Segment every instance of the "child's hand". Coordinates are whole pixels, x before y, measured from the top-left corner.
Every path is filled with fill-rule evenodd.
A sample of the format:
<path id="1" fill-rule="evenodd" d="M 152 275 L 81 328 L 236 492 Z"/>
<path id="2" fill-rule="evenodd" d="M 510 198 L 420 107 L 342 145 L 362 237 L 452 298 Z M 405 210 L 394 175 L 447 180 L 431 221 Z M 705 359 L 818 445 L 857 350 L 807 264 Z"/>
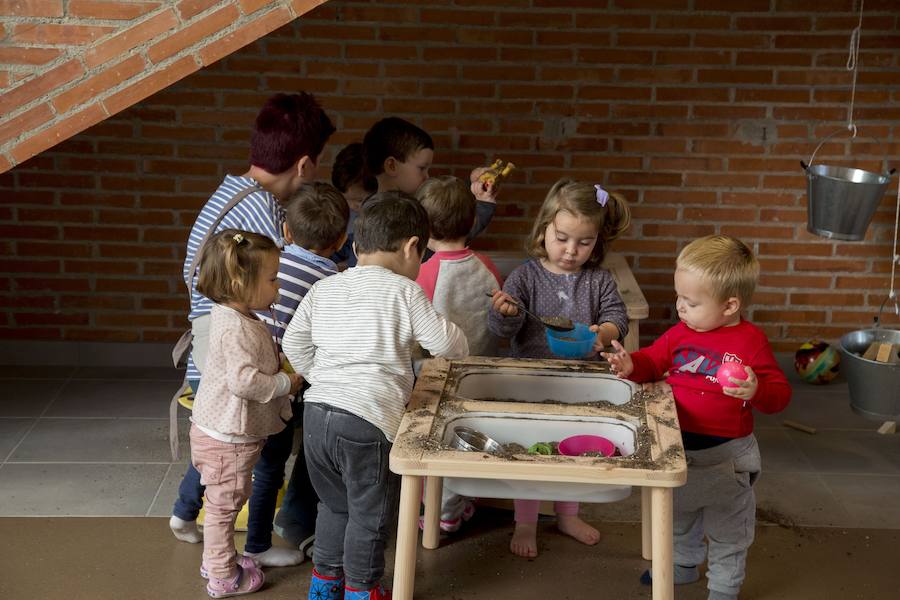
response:
<path id="1" fill-rule="evenodd" d="M 293 395 L 297 393 L 301 387 L 304 381 L 303 377 L 297 374 L 292 372 L 287 374 L 291 382 L 291 385 L 289 393 Z"/>
<path id="2" fill-rule="evenodd" d="M 470 173 L 470 180 L 471 184 L 470 188 L 476 200 L 485 202 L 496 203 L 497 197 L 497 189 L 496 180 L 481 181 L 480 178 L 483 174 L 491 170 L 486 167 L 477 167 Z"/>
<path id="3" fill-rule="evenodd" d="M 593 347 L 594 352 L 602 352 L 606 346 L 610 345 L 613 339 L 617 339 L 619 335 L 617 327 L 609 322 L 597 325 L 590 325 L 589 330 L 597 334 Z"/>
<path id="4" fill-rule="evenodd" d="M 518 307 L 513 298 L 508 294 L 499 290 L 492 290 L 492 308 L 505 317 L 514 316 L 518 315 L 519 311 Z"/>
<path id="5" fill-rule="evenodd" d="M 612 340 L 611 344 L 616 351 L 611 353 L 605 352 L 600 352 L 601 356 L 607 360 L 610 364 L 611 372 L 621 378 L 627 378 L 633 372 L 634 368 L 633 362 L 629 354 L 618 341 Z"/>
<path id="6" fill-rule="evenodd" d="M 753 370 L 748 366 L 743 366 L 747 375 L 747 379 L 743 380 L 733 377 L 727 378 L 736 387 L 723 387 L 723 394 L 740 399 L 745 401 L 745 403 L 754 397 L 758 388 L 758 380 Z"/>

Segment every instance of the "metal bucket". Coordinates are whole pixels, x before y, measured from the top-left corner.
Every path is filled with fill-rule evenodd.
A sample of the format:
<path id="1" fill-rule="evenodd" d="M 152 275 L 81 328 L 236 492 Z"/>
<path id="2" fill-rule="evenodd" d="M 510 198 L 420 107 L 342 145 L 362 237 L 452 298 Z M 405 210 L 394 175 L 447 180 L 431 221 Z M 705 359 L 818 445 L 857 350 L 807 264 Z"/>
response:
<path id="1" fill-rule="evenodd" d="M 879 328 L 854 331 L 843 336 L 840 341 L 840 350 L 843 356 L 841 369 L 848 380 L 852 410 L 865 417 L 876 420 L 895 420 L 900 418 L 900 364 L 887 364 L 865 359 L 861 356 L 874 341 L 900 344 L 900 331 Z"/>
<path id="2" fill-rule="evenodd" d="M 882 174 L 859 169 L 819 164 L 813 166 L 812 161 L 824 142 L 841 130 L 824 137 L 815 150 L 808 166 L 800 161 L 808 177 L 808 231 L 827 238 L 852 241 L 862 240 L 877 208 L 889 184 L 893 172 Z"/>

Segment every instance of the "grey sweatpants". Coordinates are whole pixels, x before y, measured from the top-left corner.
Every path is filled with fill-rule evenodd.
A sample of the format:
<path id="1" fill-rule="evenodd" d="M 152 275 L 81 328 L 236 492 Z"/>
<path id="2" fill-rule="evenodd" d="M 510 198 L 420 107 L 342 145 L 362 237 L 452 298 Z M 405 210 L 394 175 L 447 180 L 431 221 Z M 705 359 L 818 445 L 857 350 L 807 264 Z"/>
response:
<path id="1" fill-rule="evenodd" d="M 351 413 L 325 404 L 307 403 L 304 408 L 304 450 L 310 478 L 319 499 L 313 562 L 318 573 L 331 577 L 346 576 L 347 585 L 357 589 L 370 589 L 379 583 L 385 568 L 384 550 L 396 513 L 400 478 L 389 470 L 389 455 L 392 445 L 378 427 Z"/>
<path id="2" fill-rule="evenodd" d="M 675 564 L 683 566 L 700 565 L 707 557 L 707 545 L 704 536 L 708 539 L 708 589 L 727 594 L 737 595 L 744 579 L 747 552 L 754 539 L 756 502 L 753 485 L 762 470 L 758 445 L 754 434 L 708 449 L 686 452 L 688 467 L 688 479 L 685 485 L 674 490 L 674 510 L 673 523 Z"/>

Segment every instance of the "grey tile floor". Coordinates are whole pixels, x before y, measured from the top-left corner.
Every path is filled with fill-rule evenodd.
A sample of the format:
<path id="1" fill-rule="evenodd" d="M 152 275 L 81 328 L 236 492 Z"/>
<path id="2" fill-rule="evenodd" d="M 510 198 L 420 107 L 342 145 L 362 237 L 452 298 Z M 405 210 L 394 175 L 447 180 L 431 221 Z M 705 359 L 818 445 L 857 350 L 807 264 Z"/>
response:
<path id="1" fill-rule="evenodd" d="M 181 412 L 182 460 L 172 463 L 168 448 L 168 402 L 180 380 L 180 374 L 170 369 L 138 368 L 72 368 L 0 367 L 0 516 L 168 516 L 189 453 L 186 445 L 187 413 Z M 762 451 L 764 473 L 756 486 L 761 520 L 791 525 L 900 529 L 900 435 L 880 435 L 876 431 L 881 422 L 866 420 L 850 411 L 847 384 L 840 379 L 826 386 L 804 385 L 793 373 L 790 356 L 779 356 L 794 387 L 794 401 L 781 415 L 757 415 L 756 430 Z M 639 519 L 638 494 L 623 502 L 585 507 L 590 519 L 634 521 Z M 784 427 L 785 418 L 818 428 L 814 436 Z"/>

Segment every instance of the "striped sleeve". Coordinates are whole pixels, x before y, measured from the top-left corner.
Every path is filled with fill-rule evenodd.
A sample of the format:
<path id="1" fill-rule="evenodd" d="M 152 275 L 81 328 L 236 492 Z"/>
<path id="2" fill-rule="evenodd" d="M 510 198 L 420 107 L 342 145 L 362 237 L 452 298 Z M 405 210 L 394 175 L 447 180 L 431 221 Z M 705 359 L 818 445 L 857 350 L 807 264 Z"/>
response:
<path id="1" fill-rule="evenodd" d="M 311 292 L 305 296 L 287 326 L 282 341 L 282 348 L 292 368 L 306 378 L 314 364 L 316 351 L 312 343 L 311 328 L 312 307 L 314 303 L 314 296 Z"/>
<path id="2" fill-rule="evenodd" d="M 286 329 L 299 305 L 310 288 L 318 281 L 330 275 L 335 275 L 336 271 L 318 266 L 293 255 L 283 252 L 281 256 L 278 275 L 279 285 L 279 294 L 274 307 L 274 320 L 270 325 L 277 344 L 280 346 Z"/>

